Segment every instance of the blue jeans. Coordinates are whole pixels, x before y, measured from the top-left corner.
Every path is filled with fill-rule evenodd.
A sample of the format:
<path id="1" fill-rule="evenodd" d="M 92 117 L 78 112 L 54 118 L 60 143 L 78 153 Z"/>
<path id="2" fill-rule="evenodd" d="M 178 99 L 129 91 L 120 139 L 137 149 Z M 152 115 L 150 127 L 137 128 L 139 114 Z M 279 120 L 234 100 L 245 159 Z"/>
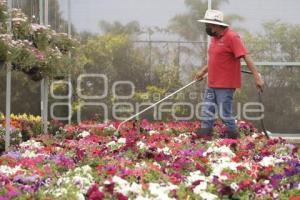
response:
<path id="1" fill-rule="evenodd" d="M 202 107 L 201 116 L 202 114 L 201 128 L 207 128 L 212 129 L 214 124 L 215 119 L 217 118 L 217 114 L 216 110 L 217 110 L 220 116 L 220 117 L 226 126 L 228 131 L 231 132 L 236 132 L 236 127 L 235 120 L 233 116 L 233 96 L 235 91 L 236 90 L 232 88 L 226 89 L 228 88 L 207 88 L 205 92 L 204 100 L 204 104 Z"/>

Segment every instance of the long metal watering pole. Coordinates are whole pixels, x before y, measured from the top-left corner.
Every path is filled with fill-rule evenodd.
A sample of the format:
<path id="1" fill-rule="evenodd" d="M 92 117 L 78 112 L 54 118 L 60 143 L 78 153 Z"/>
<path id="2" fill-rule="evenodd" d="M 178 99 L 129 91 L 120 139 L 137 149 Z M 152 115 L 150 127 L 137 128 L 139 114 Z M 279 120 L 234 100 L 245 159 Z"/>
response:
<path id="1" fill-rule="evenodd" d="M 164 98 L 148 107 L 136 114 L 132 116 L 124 121 L 120 123 L 117 129 L 117 132 L 119 132 L 120 127 L 125 123 L 138 116 L 148 110 L 154 107 L 160 103 L 164 101 L 174 95 L 190 86 L 199 81 L 197 80 L 195 80 L 193 81 L 181 88 L 170 94 Z M 205 78 L 207 75 L 207 74 L 203 77 Z"/>

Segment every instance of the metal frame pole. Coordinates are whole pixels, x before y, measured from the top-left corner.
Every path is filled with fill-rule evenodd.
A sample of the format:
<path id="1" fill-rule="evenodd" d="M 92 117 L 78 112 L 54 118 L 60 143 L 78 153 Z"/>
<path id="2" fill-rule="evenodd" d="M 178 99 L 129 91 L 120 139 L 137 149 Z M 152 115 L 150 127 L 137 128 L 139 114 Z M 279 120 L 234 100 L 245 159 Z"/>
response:
<path id="1" fill-rule="evenodd" d="M 48 78 L 44 78 L 41 82 L 41 113 L 42 121 L 43 133 L 47 133 L 48 127 Z M 48 26 L 48 0 L 39 0 L 39 10 L 40 24 L 42 24 L 46 26 Z"/>
<path id="2" fill-rule="evenodd" d="M 7 68 L 6 83 L 6 122 L 5 126 L 6 130 L 5 137 L 5 151 L 8 151 L 8 149 L 10 145 L 10 133 L 11 125 L 10 127 L 11 117 L 10 119 L 11 111 L 11 63 L 7 63 L 6 68 Z M 8 32 L 11 32 L 11 25 L 12 27 L 11 20 L 12 0 L 8 0 L 7 3 L 9 15 L 8 28 Z"/>
<path id="3" fill-rule="evenodd" d="M 69 90 L 71 90 L 71 91 L 68 91 L 69 95 L 68 96 L 68 108 L 69 106 L 68 113 L 69 111 L 68 116 L 68 124 L 71 124 L 72 112 L 72 90 L 71 79 L 71 74 L 69 74 L 68 77 Z M 71 37 L 71 20 L 72 22 L 71 15 L 71 0 L 68 0 L 68 36 Z M 69 53 L 69 57 L 71 57 L 71 53 Z"/>
<path id="4" fill-rule="evenodd" d="M 44 6 L 42 5 L 44 5 L 43 1 L 44 2 L 43 0 L 39 0 L 39 18 L 40 24 L 44 24 Z"/>
<path id="5" fill-rule="evenodd" d="M 212 0 L 208 0 L 208 8 L 206 9 L 211 10 L 212 8 Z M 210 40 L 210 36 L 207 36 L 207 49 L 209 49 Z M 208 60 L 208 59 L 207 58 L 207 60 Z"/>
<path id="6" fill-rule="evenodd" d="M 43 87 L 44 93 L 44 100 L 43 111 L 44 115 L 43 128 L 43 132 L 46 134 L 48 131 L 48 89 L 49 81 L 47 77 L 45 78 L 44 79 L 44 83 Z M 47 26 L 48 26 L 48 18 L 49 14 L 48 12 L 49 4 L 48 0 L 44 0 L 44 25 Z"/>

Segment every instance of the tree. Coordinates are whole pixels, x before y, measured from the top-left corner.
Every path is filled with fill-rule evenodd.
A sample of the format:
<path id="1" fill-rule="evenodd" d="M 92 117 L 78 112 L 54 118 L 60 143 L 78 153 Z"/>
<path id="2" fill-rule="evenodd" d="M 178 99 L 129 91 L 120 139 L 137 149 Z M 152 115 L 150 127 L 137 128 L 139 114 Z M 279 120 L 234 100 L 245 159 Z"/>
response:
<path id="1" fill-rule="evenodd" d="M 108 34 L 108 33 L 117 35 L 122 34 L 126 34 L 130 36 L 138 34 L 141 32 L 141 28 L 139 22 L 135 21 L 132 21 L 124 25 L 117 21 L 113 22 L 115 23 L 111 23 L 104 21 L 100 21 L 99 24 L 100 29 L 105 33 L 103 34 Z"/>

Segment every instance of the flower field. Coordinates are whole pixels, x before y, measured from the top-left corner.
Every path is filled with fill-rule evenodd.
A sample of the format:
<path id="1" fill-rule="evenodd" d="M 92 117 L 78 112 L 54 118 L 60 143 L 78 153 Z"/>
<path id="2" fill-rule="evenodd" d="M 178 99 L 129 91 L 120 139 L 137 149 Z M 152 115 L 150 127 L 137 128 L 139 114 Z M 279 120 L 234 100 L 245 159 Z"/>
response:
<path id="1" fill-rule="evenodd" d="M 19 143 L 15 142 L 8 152 L 2 152 L 0 159 L 0 199 L 88 199 L 92 200 L 105 199 L 229 199 L 288 199 L 293 200 L 300 199 L 300 153 L 299 148 L 280 139 L 272 139 L 268 140 L 250 124 L 239 120 L 238 125 L 242 138 L 238 140 L 220 139 L 219 135 L 223 132 L 224 128 L 222 124 L 216 124 L 215 129 L 215 138 L 211 141 L 200 140 L 192 141 L 191 133 L 199 126 L 199 122 L 149 122 L 145 120 L 141 121 L 139 126 L 133 123 L 126 123 L 119 136 L 115 134 L 119 122 L 109 122 L 102 124 L 88 122 L 78 125 L 63 125 L 53 121 L 50 126 L 51 133 L 44 135 L 34 134 L 39 131 L 37 124 L 41 120 L 37 118 L 32 118 L 26 122 L 25 118 L 13 117 L 14 132 L 18 132 Z M 0 129 L 2 139 L 5 132 L 2 119 Z M 26 129 L 28 136 L 22 139 L 22 129 Z"/>

